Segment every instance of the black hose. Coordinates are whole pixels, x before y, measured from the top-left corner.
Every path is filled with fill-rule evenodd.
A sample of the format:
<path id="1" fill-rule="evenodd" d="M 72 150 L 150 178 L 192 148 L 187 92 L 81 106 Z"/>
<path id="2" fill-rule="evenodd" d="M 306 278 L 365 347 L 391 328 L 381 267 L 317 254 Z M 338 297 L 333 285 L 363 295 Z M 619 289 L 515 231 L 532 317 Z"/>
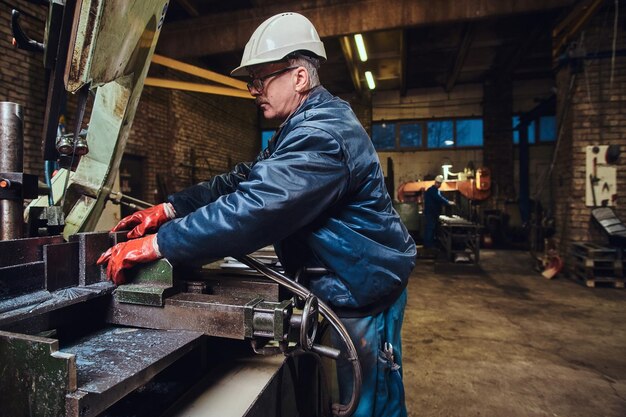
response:
<path id="1" fill-rule="evenodd" d="M 345 327 L 336 314 L 324 303 L 318 300 L 321 313 L 330 323 L 335 329 L 343 341 L 347 349 L 348 359 L 351 363 L 353 367 L 353 385 L 352 396 L 350 400 L 347 404 L 342 404 L 336 403 L 332 405 L 332 411 L 335 416 L 340 417 L 350 417 L 354 412 L 359 402 L 362 382 L 362 374 L 357 352 L 355 347 Z M 255 259 L 247 255 L 245 255 L 236 259 L 256 270 L 265 276 L 283 286 L 296 295 L 306 300 L 312 293 L 308 289 L 292 280 L 288 277 L 272 269 Z"/>

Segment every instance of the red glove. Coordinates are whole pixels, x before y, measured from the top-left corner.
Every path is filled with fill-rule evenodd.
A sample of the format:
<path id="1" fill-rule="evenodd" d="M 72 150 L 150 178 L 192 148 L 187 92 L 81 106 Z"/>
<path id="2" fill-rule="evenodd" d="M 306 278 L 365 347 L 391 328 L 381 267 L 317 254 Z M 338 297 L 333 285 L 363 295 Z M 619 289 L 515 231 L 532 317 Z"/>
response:
<path id="1" fill-rule="evenodd" d="M 157 251 L 154 242 L 156 235 L 151 235 L 141 238 L 120 243 L 110 248 L 98 259 L 97 264 L 101 265 L 108 262 L 107 271 L 107 277 L 117 285 L 123 284 L 125 281 L 123 270 L 134 266 L 138 264 L 150 262 L 162 257 Z"/>
<path id="2" fill-rule="evenodd" d="M 126 236 L 130 239 L 134 239 L 155 231 L 162 225 L 174 217 L 174 212 L 169 203 L 164 203 L 136 212 L 122 219 L 112 230 L 113 233 L 118 231 L 132 229 Z"/>

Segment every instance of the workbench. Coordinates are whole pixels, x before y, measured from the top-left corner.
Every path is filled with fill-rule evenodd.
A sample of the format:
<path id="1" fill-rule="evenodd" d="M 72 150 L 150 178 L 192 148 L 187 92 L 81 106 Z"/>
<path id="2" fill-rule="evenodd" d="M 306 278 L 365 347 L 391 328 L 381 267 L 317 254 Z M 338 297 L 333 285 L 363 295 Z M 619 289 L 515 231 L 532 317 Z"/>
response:
<path id="1" fill-rule="evenodd" d="M 437 237 L 443 248 L 447 261 L 458 263 L 470 263 L 476 265 L 479 263 L 480 255 L 480 234 L 481 226 L 458 216 L 447 216 L 443 215 L 439 217 L 439 225 Z"/>

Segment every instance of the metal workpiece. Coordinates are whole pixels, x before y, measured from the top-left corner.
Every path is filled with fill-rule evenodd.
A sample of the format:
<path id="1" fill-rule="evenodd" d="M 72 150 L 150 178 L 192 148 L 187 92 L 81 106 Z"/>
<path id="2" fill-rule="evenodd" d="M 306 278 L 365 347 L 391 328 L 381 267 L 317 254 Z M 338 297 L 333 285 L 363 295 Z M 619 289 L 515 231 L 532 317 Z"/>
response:
<path id="1" fill-rule="evenodd" d="M 174 273 L 174 269 L 169 261 L 163 258 L 148 264 L 142 265 L 126 272 L 129 284 L 121 285 L 116 289 L 115 296 L 116 300 L 122 303 L 129 303 L 163 307 L 166 297 L 173 295 L 178 291 L 175 285 Z"/>
<path id="2" fill-rule="evenodd" d="M 23 169 L 23 116 L 21 106 L 18 104 L 10 102 L 0 102 L 0 173 L 21 172 Z M 9 200 L 3 198 L 0 202 L 0 240 L 6 240 L 15 239 L 23 237 L 23 201 L 13 199 Z"/>
<path id="3" fill-rule="evenodd" d="M 97 259 L 111 246 L 111 238 L 108 232 L 87 232 L 80 233 L 70 236 L 69 242 L 76 242 L 78 245 L 78 285 L 83 286 L 88 285 L 107 280 L 103 267 L 96 264 Z"/>

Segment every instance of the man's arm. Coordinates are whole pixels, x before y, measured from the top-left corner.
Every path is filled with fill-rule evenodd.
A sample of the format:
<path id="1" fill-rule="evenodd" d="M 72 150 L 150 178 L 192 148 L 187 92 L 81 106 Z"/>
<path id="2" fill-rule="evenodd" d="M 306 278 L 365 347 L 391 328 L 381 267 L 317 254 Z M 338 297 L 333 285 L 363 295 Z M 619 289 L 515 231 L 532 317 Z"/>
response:
<path id="1" fill-rule="evenodd" d="M 235 191 L 221 196 L 210 204 L 201 207 L 183 218 L 172 220 L 161 228 L 158 235 L 158 245 L 162 254 L 171 261 L 221 258 L 228 255 L 244 254 L 283 239 L 317 218 L 346 192 L 349 180 L 349 174 L 340 145 L 328 133 L 312 128 L 301 128 L 290 133 L 271 157 L 253 164 L 246 180 L 238 183 Z"/>
<path id="2" fill-rule="evenodd" d="M 234 192 L 240 182 L 245 181 L 249 175 L 252 163 L 238 163 L 231 172 L 216 176 L 207 181 L 191 186 L 180 192 L 168 196 L 168 200 L 173 206 L 177 217 L 182 217 L 198 209 L 198 208 L 211 203 L 216 200 L 221 196 Z"/>

